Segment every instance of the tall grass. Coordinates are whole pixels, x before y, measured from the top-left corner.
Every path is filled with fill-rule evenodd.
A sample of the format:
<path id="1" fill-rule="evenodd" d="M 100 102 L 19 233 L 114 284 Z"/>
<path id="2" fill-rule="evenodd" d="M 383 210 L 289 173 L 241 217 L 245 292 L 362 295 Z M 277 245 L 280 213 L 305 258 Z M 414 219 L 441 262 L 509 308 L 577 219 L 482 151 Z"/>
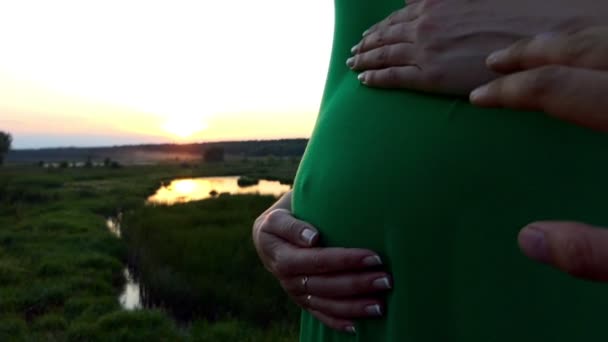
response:
<path id="1" fill-rule="evenodd" d="M 296 341 L 292 323 L 275 323 L 275 313 L 290 311 L 281 305 L 280 291 L 269 288 L 275 284 L 267 277 L 251 289 L 238 286 L 239 281 L 256 283 L 269 275 L 251 260 L 245 260 L 253 252 L 247 231 L 236 228 L 226 235 L 216 227 L 215 232 L 200 236 L 197 230 L 183 235 L 187 250 L 200 253 L 185 253 L 171 262 L 155 259 L 163 265 L 149 274 L 162 280 L 151 284 L 170 284 L 169 298 L 184 298 L 183 293 L 191 294 L 194 287 L 202 284 L 200 272 L 218 272 L 208 278 L 217 280 L 220 291 L 206 290 L 209 300 L 222 314 L 215 317 L 204 316 L 206 320 L 193 321 L 191 326 L 178 326 L 166 312 L 155 310 L 126 312 L 120 308 L 117 298 L 124 284 L 122 270 L 128 258 L 126 242 L 112 236 L 105 227 L 105 217 L 121 210 L 132 212 L 134 218 L 156 208 L 143 208 L 143 202 L 159 185 L 162 180 L 197 176 L 250 175 L 260 170 L 255 164 L 234 162 L 183 168 L 176 165 L 136 166 L 118 169 L 104 168 L 61 169 L 49 170 L 35 167 L 11 166 L 0 168 L 0 341 L 163 341 L 185 340 L 208 341 Z M 241 269 L 243 277 L 237 276 L 233 269 L 210 265 L 197 269 L 192 265 L 201 265 L 203 260 L 214 260 L 208 253 L 207 244 L 219 246 L 229 241 L 240 241 L 240 249 L 220 256 L 230 260 L 230 267 L 252 266 Z M 168 218 L 158 218 L 168 233 L 176 227 L 193 224 L 201 230 L 201 217 L 179 219 L 167 212 Z M 268 199 L 238 207 L 252 215 L 272 199 Z M 267 292 L 272 296 L 261 300 L 271 304 L 259 307 L 259 302 L 251 300 L 248 296 L 264 296 Z M 216 213 L 216 223 L 227 222 L 229 214 Z M 139 254 L 162 258 L 172 254 Z M 258 310 L 264 319 L 267 324 L 254 317 Z M 228 207 L 232 204 L 219 200 L 216 205 Z M 206 302 L 204 297 L 198 293 L 198 302 Z M 266 313 L 266 307 L 272 308 L 270 317 Z M 145 243 L 158 243 L 155 237 Z M 172 238 L 179 245 L 177 232 Z M 224 287 L 220 282 L 231 279 Z M 288 165 L 280 168 L 286 170 L 293 167 Z M 203 236 L 209 241 L 196 240 Z"/>
<path id="2" fill-rule="evenodd" d="M 259 261 L 251 241 L 251 224 L 256 217 L 277 199 L 270 196 L 224 196 L 214 199 L 173 206 L 145 206 L 126 215 L 123 227 L 123 235 L 129 246 L 129 251 L 152 303 L 161 302 L 178 316 L 184 318 L 202 318 L 211 321 L 230 318 L 246 321 L 262 328 L 278 324 L 293 325 L 297 320 L 298 309 L 290 303 L 277 283 L 263 267 Z"/>

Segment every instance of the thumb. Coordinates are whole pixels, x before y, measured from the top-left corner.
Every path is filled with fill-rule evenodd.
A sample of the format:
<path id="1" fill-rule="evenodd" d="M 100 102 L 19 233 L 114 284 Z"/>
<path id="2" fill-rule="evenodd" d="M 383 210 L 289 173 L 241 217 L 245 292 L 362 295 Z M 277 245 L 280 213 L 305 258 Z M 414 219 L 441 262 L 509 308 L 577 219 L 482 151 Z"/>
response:
<path id="1" fill-rule="evenodd" d="M 548 264 L 576 277 L 595 281 L 608 282 L 608 229 L 572 222 L 535 222 L 523 228 L 518 237 L 519 245 L 525 255 L 537 261 Z"/>

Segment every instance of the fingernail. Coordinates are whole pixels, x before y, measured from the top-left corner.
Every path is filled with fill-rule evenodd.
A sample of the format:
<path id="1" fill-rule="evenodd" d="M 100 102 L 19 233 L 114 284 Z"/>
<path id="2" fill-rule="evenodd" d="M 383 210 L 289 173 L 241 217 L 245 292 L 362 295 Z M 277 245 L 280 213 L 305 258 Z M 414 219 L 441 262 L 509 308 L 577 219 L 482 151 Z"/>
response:
<path id="1" fill-rule="evenodd" d="M 345 331 L 352 334 L 356 334 L 356 328 L 353 326 L 349 326 L 345 328 Z"/>
<path id="2" fill-rule="evenodd" d="M 371 29 L 367 29 L 369 30 L 364 31 L 362 35 L 364 37 L 370 33 Z"/>
<path id="3" fill-rule="evenodd" d="M 352 53 L 350 54 L 354 54 L 358 51 L 360 44 L 356 44 L 356 45 L 352 47 L 350 51 Z"/>
<path id="4" fill-rule="evenodd" d="M 353 57 L 351 57 L 347 59 L 346 63 L 349 68 L 352 68 L 353 67 L 355 63 L 355 58 Z"/>
<path id="5" fill-rule="evenodd" d="M 379 305 L 377 304 L 373 304 L 375 305 L 370 305 L 365 307 L 365 309 L 364 309 L 367 314 L 374 316 L 382 316 L 382 311 Z"/>
<path id="6" fill-rule="evenodd" d="M 366 84 L 366 73 L 364 72 L 358 75 L 358 79 L 361 83 Z"/>
<path id="7" fill-rule="evenodd" d="M 317 233 L 310 229 L 306 228 L 301 233 L 301 238 L 307 243 L 305 244 L 311 245 L 315 237 L 316 237 Z"/>
<path id="8" fill-rule="evenodd" d="M 393 288 L 392 287 L 388 278 L 389 277 L 384 277 L 376 279 L 372 282 L 372 286 L 377 289 L 381 290 L 385 290 Z"/>
<path id="9" fill-rule="evenodd" d="M 492 66 L 497 64 L 503 61 L 507 55 L 507 51 L 508 50 L 504 49 L 492 53 L 487 57 L 486 62 L 487 66 Z"/>
<path id="10" fill-rule="evenodd" d="M 487 96 L 488 91 L 488 87 L 486 86 L 482 86 L 472 91 L 470 95 L 470 101 L 474 103 L 481 101 L 485 97 Z"/>
<path id="11" fill-rule="evenodd" d="M 369 267 L 382 265 L 382 261 L 380 257 L 376 255 L 372 256 L 369 256 L 364 258 L 363 261 L 362 260 L 364 266 L 368 266 Z"/>
<path id="12" fill-rule="evenodd" d="M 550 261 L 549 252 L 547 243 L 545 233 L 533 226 L 530 226 L 523 229 L 519 236 L 520 247 L 527 256 L 537 261 L 544 263 L 549 263 Z"/>

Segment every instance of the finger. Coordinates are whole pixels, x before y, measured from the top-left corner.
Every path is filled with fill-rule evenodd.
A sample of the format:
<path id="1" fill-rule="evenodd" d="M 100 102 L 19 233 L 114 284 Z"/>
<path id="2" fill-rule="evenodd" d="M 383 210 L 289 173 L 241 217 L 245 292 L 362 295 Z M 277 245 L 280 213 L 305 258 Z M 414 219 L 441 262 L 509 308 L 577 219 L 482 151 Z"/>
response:
<path id="1" fill-rule="evenodd" d="M 384 69 L 374 70 L 369 70 L 365 71 L 359 75 L 359 80 L 366 86 L 381 88 L 406 88 L 416 90 L 427 90 L 428 86 L 428 83 L 419 67 L 415 66 L 402 66 L 400 67 L 388 67 Z"/>
<path id="2" fill-rule="evenodd" d="M 561 222 L 537 222 L 525 227 L 519 234 L 519 244 L 524 254 L 533 259 L 553 266 L 576 277 L 597 281 L 608 282 L 608 229 L 595 227 L 581 223 Z"/>
<path id="3" fill-rule="evenodd" d="M 348 320 L 336 318 L 325 314 L 321 312 L 313 310 L 308 311 L 316 318 L 327 326 L 335 330 L 343 331 L 347 333 L 352 334 L 357 333 L 353 322 Z"/>
<path id="4" fill-rule="evenodd" d="M 380 257 L 372 251 L 361 249 L 329 248 L 316 248 L 312 249 L 296 248 L 290 248 L 285 246 L 274 251 L 272 271 L 281 278 L 288 278 L 301 275 L 311 276 L 332 273 L 341 273 L 351 271 L 361 270 L 366 268 L 383 265 Z"/>
<path id="5" fill-rule="evenodd" d="M 356 53 L 360 53 L 372 50 L 383 46 L 400 43 L 414 43 L 415 31 L 413 26 L 408 23 L 400 23 L 379 29 L 369 34 L 365 37 L 355 46 L 351 52 Z"/>
<path id="6" fill-rule="evenodd" d="M 341 274 L 321 276 L 312 276 L 305 278 L 302 276 L 293 277 L 281 282 L 284 289 L 293 296 L 309 294 L 314 296 L 328 298 L 339 298 L 359 296 L 367 294 L 390 290 L 392 287 L 392 281 L 389 275 L 383 272 L 367 272 L 363 273 Z"/>
<path id="7" fill-rule="evenodd" d="M 406 43 L 399 43 L 401 44 L 388 45 L 366 52 L 355 55 L 347 60 L 347 65 L 352 69 L 358 71 L 379 69 L 389 67 L 404 66 L 411 65 L 414 61 L 414 48 L 412 44 Z"/>
<path id="8" fill-rule="evenodd" d="M 424 7 L 422 5 L 420 0 L 412 0 L 408 2 L 407 6 L 399 10 L 394 12 L 386 18 L 380 22 L 374 25 L 364 32 L 362 36 L 365 37 L 381 29 L 384 29 L 390 26 L 401 23 L 413 21 L 417 19 L 421 14 Z"/>
<path id="9" fill-rule="evenodd" d="M 503 77 L 473 91 L 470 96 L 471 103 L 484 107 L 504 107 L 525 110 L 540 110 L 558 118 L 601 131 L 608 131 L 608 117 L 605 112 L 608 107 L 608 99 L 606 95 L 608 88 L 608 73 L 598 71 L 555 66 L 548 66 Z"/>
<path id="10" fill-rule="evenodd" d="M 317 230 L 309 224 L 293 217 L 290 211 L 283 209 L 277 209 L 268 213 L 261 225 L 260 232 L 274 235 L 294 245 L 302 247 L 310 247 L 316 244 L 319 235 Z"/>
<path id="11" fill-rule="evenodd" d="M 608 28 L 593 28 L 572 34 L 562 33 L 545 33 L 529 39 L 521 40 L 508 48 L 491 54 L 487 59 L 487 63 L 490 68 L 498 72 L 505 73 L 548 65 L 555 64 L 605 70 L 608 69 Z"/>
<path id="12" fill-rule="evenodd" d="M 330 316 L 342 319 L 367 318 L 380 317 L 384 315 L 384 306 L 380 301 L 372 299 L 361 299 L 355 298 L 340 300 L 331 299 L 312 296 L 301 296 L 295 301 L 300 305 L 310 310 L 318 311 Z"/>

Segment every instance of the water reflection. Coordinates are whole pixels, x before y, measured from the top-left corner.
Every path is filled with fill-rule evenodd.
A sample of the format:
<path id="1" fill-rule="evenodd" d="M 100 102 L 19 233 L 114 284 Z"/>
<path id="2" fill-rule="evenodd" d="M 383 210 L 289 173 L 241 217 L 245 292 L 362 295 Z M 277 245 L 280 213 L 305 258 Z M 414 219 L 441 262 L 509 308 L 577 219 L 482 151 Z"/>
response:
<path id="1" fill-rule="evenodd" d="M 115 236 L 119 238 L 121 238 L 121 236 L 120 223 L 118 219 L 113 217 L 107 218 L 106 225 L 109 231 Z"/>
<path id="2" fill-rule="evenodd" d="M 128 310 L 136 310 L 142 308 L 141 295 L 141 288 L 139 283 L 135 281 L 128 268 L 125 268 L 123 272 L 126 282 L 125 286 L 122 293 L 119 298 L 119 301 L 123 309 Z"/>
<path id="3" fill-rule="evenodd" d="M 119 297 L 119 302 L 124 310 L 135 310 L 143 308 L 142 302 L 141 285 L 134 278 L 128 267 L 123 270 L 123 275 L 125 279 L 125 285 Z M 117 217 L 109 217 L 106 221 L 106 226 L 111 233 L 118 238 L 121 238 L 121 223 L 122 213 L 119 213 Z"/>
<path id="4" fill-rule="evenodd" d="M 148 198 L 148 203 L 157 204 L 165 204 L 169 205 L 211 198 L 219 194 L 225 193 L 236 194 L 255 194 L 280 196 L 292 188 L 288 185 L 284 185 L 277 181 L 272 181 L 260 180 L 259 184 L 242 188 L 238 184 L 238 177 L 209 177 L 207 178 L 181 179 L 172 181 L 169 185 L 163 186 L 153 195 Z"/>

